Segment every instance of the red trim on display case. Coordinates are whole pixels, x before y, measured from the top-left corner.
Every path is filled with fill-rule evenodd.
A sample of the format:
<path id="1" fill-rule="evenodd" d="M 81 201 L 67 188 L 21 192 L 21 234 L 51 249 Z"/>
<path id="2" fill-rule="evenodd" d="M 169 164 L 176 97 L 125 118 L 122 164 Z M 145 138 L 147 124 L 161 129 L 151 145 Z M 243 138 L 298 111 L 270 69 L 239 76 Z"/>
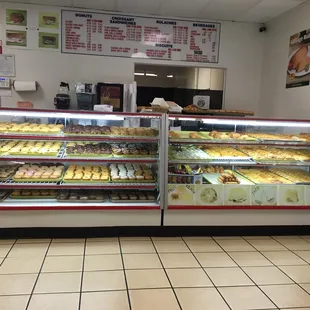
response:
<path id="1" fill-rule="evenodd" d="M 60 185 L 56 184 L 46 185 L 25 185 L 22 183 L 16 183 L 12 184 L 2 184 L 0 185 L 0 189 L 60 189 L 58 190 L 65 189 L 148 189 L 150 190 L 156 188 L 156 184 L 152 185 L 143 185 L 139 184 L 135 185 L 114 185 L 110 183 L 109 184 L 108 186 L 102 185 L 92 185 L 84 186 L 86 185 L 82 183 L 79 185 Z"/>
<path id="2" fill-rule="evenodd" d="M 310 206 L 248 206 L 244 205 L 238 206 L 233 205 L 229 206 L 199 206 L 179 205 L 177 206 L 168 206 L 168 210 L 310 210 Z"/>
<path id="3" fill-rule="evenodd" d="M 0 206 L 0 211 L 49 211 L 53 210 L 62 211 L 66 211 L 70 210 L 74 211 L 81 210 L 79 211 L 101 210 L 121 211 L 128 210 L 160 210 L 160 206 L 147 206 L 143 205 L 139 206 L 108 206 L 110 205 L 104 206 L 98 206 L 86 205 L 81 207 L 79 206 L 71 206 L 71 208 L 68 204 L 68 206 L 31 206 L 27 207 L 7 206 Z"/>

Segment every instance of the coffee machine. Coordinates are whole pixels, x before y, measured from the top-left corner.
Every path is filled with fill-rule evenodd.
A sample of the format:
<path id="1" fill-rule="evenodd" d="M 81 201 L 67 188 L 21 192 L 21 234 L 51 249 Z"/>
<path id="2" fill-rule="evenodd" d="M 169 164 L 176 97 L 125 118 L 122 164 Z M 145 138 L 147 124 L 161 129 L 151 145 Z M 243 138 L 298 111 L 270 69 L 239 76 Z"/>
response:
<path id="1" fill-rule="evenodd" d="M 59 91 L 54 98 L 54 104 L 56 109 L 69 109 L 70 105 L 70 101 L 69 90 L 70 92 L 69 84 L 65 82 L 61 82 L 60 85 Z"/>

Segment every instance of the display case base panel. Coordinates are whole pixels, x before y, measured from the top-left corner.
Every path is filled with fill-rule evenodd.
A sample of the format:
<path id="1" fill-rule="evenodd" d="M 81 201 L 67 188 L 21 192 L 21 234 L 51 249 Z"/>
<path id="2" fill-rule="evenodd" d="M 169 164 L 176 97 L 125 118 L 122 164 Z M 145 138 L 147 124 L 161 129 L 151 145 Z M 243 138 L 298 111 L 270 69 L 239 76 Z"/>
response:
<path id="1" fill-rule="evenodd" d="M 104 229 L 109 228 L 113 231 L 119 226 L 135 229 L 135 227 L 146 227 L 145 234 L 147 230 L 154 226 L 160 227 L 161 223 L 161 212 L 159 209 L 155 210 L 124 210 L 94 210 L 90 212 L 89 210 L 75 210 L 74 212 L 69 210 L 63 210 L 57 211 L 53 210 L 47 211 L 5 211 L 1 212 L 0 221 L 0 238 L 6 238 L 8 237 L 6 228 L 11 228 L 13 232 L 15 228 L 20 228 L 21 233 L 27 227 L 30 231 L 37 227 L 37 237 L 43 238 L 48 236 L 56 238 L 57 235 L 63 239 L 66 235 L 65 230 L 63 235 L 57 233 L 57 231 L 61 231 L 65 228 L 74 232 L 80 230 L 81 236 L 88 236 L 87 229 L 94 229 L 98 235 L 104 235 Z M 22 237 L 22 234 L 15 237 Z"/>
<path id="2" fill-rule="evenodd" d="M 250 225 L 257 226 L 298 225 L 309 225 L 310 209 L 300 210 L 244 210 L 239 210 L 169 210 L 165 211 L 164 220 L 164 226 L 244 226 Z M 253 231 L 258 228 L 253 227 Z M 310 229 L 308 233 L 310 235 Z"/>
<path id="3" fill-rule="evenodd" d="M 124 224 L 119 226 L 113 225 L 108 227 L 98 226 L 88 226 L 72 227 L 66 226 L 60 227 L 59 225 L 46 227 L 25 226 L 21 226 L 0 228 L 0 239 L 18 239 L 23 238 L 27 239 L 34 238 L 99 238 L 124 237 L 162 237 L 211 236 L 221 236 L 225 237 L 230 236 L 282 236 L 298 236 L 309 235 L 310 225 L 290 225 L 248 226 L 186 226 L 182 225 L 176 226 L 159 226 L 157 215 L 148 213 L 146 215 L 140 212 L 140 214 L 134 214 L 137 218 L 136 223 L 140 222 L 141 225 L 130 226 L 130 224 L 122 223 Z M 106 217 L 110 220 L 113 215 L 113 211 Z M 39 215 L 35 215 L 37 219 L 40 219 Z M 69 220 L 66 217 L 65 221 Z"/>

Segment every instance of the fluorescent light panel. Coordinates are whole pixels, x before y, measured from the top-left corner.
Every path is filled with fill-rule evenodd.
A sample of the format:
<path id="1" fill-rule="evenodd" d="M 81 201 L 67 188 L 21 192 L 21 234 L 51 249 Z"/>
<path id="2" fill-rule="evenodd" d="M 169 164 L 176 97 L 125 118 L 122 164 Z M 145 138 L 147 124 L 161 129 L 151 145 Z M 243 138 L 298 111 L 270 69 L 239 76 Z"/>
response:
<path id="1" fill-rule="evenodd" d="M 153 77 L 157 77 L 157 74 L 149 73 L 144 74 L 147 76 Z"/>
<path id="2" fill-rule="evenodd" d="M 136 76 L 144 76 L 146 74 L 142 73 L 136 72 L 133 74 Z"/>
<path id="3" fill-rule="evenodd" d="M 86 114 L 80 113 L 82 114 L 72 113 L 62 113 L 55 110 L 55 114 L 50 111 L 44 112 L 35 112 L 30 110 L 28 111 L 0 111 L 0 116 L 12 116 L 10 117 L 21 116 L 32 117 L 41 118 L 39 117 L 48 118 L 52 118 L 50 117 L 57 118 L 78 119 L 87 119 L 108 120 L 124 120 L 124 117 L 130 117 L 130 115 L 126 116 L 110 115 L 102 115 L 94 113 Z"/>
<path id="4" fill-rule="evenodd" d="M 287 127 L 302 127 L 306 128 L 310 127 L 310 122 L 300 122 L 280 121 L 271 121 L 255 120 L 247 119 L 243 120 L 235 119 L 237 120 L 231 119 L 232 120 L 224 119 L 196 119 L 201 121 L 206 124 L 211 124 L 232 125 L 254 126 L 258 126 Z M 197 120 L 193 118 L 179 117 L 181 118 L 175 117 L 170 117 L 168 118 L 173 120 L 177 119 L 183 121 L 195 121 Z"/>

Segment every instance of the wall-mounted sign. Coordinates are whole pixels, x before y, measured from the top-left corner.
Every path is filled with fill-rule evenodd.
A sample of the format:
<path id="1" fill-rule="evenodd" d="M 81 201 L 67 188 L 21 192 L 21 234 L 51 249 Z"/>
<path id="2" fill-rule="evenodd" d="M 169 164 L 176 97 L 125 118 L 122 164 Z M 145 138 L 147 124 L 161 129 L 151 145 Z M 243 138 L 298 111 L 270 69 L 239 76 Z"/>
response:
<path id="1" fill-rule="evenodd" d="M 165 60 L 186 61 L 213 63 L 218 63 L 220 32 L 220 23 L 215 23 L 192 21 L 185 21 L 173 19 L 149 18 L 130 16 L 62 10 L 62 53 L 68 53 L 94 55 L 159 59 Z"/>
<path id="2" fill-rule="evenodd" d="M 290 37 L 289 48 L 289 55 L 287 71 L 286 78 L 286 88 L 300 87 L 309 85 L 310 73 L 310 29 L 308 29 L 295 34 Z"/>

